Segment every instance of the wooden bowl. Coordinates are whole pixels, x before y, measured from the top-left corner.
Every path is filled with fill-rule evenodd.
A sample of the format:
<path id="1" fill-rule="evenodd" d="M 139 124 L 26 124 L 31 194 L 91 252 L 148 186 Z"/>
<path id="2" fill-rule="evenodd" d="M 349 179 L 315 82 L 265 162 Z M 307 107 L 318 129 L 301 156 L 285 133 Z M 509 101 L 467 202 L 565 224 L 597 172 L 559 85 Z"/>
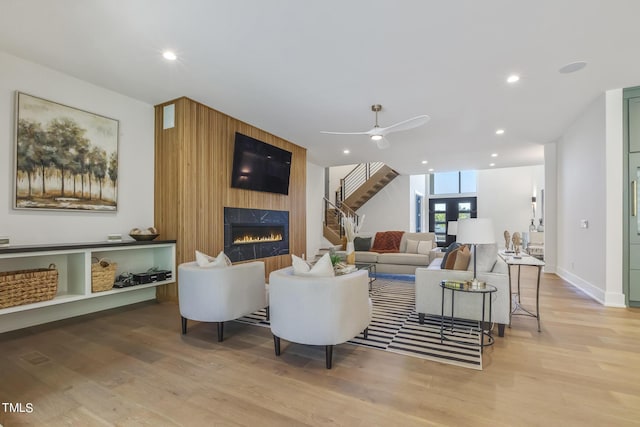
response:
<path id="1" fill-rule="evenodd" d="M 158 234 L 129 234 L 130 237 L 137 241 L 151 241 L 155 239 L 160 235 Z"/>

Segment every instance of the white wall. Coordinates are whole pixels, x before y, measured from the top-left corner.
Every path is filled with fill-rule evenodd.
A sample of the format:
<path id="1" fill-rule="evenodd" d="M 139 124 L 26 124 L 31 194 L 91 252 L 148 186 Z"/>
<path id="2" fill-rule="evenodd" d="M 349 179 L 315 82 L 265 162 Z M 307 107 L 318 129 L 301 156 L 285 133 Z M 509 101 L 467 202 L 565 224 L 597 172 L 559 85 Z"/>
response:
<path id="1" fill-rule="evenodd" d="M 307 230 L 306 234 L 307 238 L 306 259 L 312 259 L 316 255 L 321 247 L 328 247 L 329 243 L 323 237 L 323 212 L 324 204 L 323 200 L 324 192 L 324 168 L 307 161 L 306 178 L 307 185 L 306 192 L 306 224 Z M 295 254 L 299 256 L 302 254 Z"/>
<path id="2" fill-rule="evenodd" d="M 557 204 L 558 200 L 557 193 L 557 144 L 554 142 L 545 144 L 544 150 L 545 166 L 545 178 L 544 176 L 545 187 L 544 218 L 545 232 L 544 236 L 545 240 L 544 258 L 545 264 L 544 271 L 550 273 L 555 273 L 557 269 L 557 237 L 558 223 Z"/>
<path id="3" fill-rule="evenodd" d="M 621 244 L 623 240 L 623 226 L 619 220 L 623 215 L 623 192 L 619 190 L 625 187 L 624 169 L 620 167 L 620 159 L 624 159 L 623 116 L 623 89 L 617 89 L 606 92 L 606 142 L 605 146 L 606 166 L 606 197 L 605 201 L 606 211 L 605 231 L 606 237 L 605 247 L 606 259 L 606 274 L 605 305 L 622 307 L 626 305 L 623 288 L 623 248 Z"/>
<path id="4" fill-rule="evenodd" d="M 329 168 L 329 195 L 328 199 L 335 204 L 335 194 L 336 190 L 340 187 L 340 180 L 343 178 L 357 166 L 357 164 L 349 164 L 351 165 L 335 166 Z"/>
<path id="5" fill-rule="evenodd" d="M 358 214 L 362 215 L 366 215 L 361 231 L 364 234 L 373 233 L 379 231 L 390 231 L 394 230 L 407 231 L 410 229 L 410 205 L 412 196 L 410 193 L 410 176 L 402 175 L 397 177 L 393 180 L 358 210 Z"/>
<path id="6" fill-rule="evenodd" d="M 508 230 L 511 235 L 515 232 L 528 233 L 533 213 L 532 209 L 531 198 L 535 192 L 537 198 L 536 217 L 541 218 L 541 191 L 544 187 L 544 165 L 519 167 L 477 170 L 477 217 L 492 218 L 496 235 L 496 241 L 501 249 L 504 245 L 504 231 Z M 535 224 L 539 225 L 536 218 Z"/>
<path id="7" fill-rule="evenodd" d="M 557 271 L 559 275 L 601 302 L 605 301 L 606 224 L 607 220 L 606 189 L 606 157 L 605 96 L 601 95 L 568 127 L 557 143 L 557 198 L 558 220 Z M 580 220 L 588 220 L 588 229 L 580 228 Z M 621 216 L 615 221 L 620 223 Z M 621 161 L 617 162 L 621 170 Z"/>
<path id="8" fill-rule="evenodd" d="M 154 110 L 152 106 L 16 57 L 0 52 L 0 154 L 0 235 L 10 236 L 12 244 L 89 242 L 105 240 L 108 233 L 119 233 L 125 235 L 134 227 L 144 228 L 153 225 L 154 175 Z M 13 203 L 15 126 L 15 90 L 119 120 L 119 164 L 118 211 L 114 213 L 96 213 L 12 210 Z"/>

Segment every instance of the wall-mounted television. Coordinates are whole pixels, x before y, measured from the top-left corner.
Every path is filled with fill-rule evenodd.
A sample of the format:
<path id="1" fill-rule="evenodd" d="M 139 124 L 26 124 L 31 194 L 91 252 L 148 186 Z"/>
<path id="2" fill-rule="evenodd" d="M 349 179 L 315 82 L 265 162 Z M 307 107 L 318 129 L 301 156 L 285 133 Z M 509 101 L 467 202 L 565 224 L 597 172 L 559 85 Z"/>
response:
<path id="1" fill-rule="evenodd" d="M 240 133 L 236 132 L 235 138 L 231 186 L 236 188 L 283 194 L 288 195 L 292 152 L 276 147 Z"/>

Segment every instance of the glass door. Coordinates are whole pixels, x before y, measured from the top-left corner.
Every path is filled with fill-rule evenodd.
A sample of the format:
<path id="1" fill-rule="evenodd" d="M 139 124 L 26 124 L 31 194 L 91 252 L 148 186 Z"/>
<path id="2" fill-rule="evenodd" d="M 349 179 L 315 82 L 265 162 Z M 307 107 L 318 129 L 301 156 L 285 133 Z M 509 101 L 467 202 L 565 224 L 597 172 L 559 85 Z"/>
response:
<path id="1" fill-rule="evenodd" d="M 430 208 L 430 231 L 435 233 L 437 245 L 444 248 L 456 240 L 456 235 L 448 235 L 447 225 L 449 221 L 457 221 L 461 219 L 477 217 L 476 208 L 477 197 L 468 197 L 464 198 L 435 198 L 429 200 Z"/>

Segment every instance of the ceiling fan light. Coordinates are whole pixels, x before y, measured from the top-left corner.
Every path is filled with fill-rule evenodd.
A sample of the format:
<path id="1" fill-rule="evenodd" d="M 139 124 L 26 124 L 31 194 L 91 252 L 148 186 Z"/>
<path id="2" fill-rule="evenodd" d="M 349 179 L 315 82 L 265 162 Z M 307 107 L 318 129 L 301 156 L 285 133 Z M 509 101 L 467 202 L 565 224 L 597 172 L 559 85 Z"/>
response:
<path id="1" fill-rule="evenodd" d="M 384 137 L 381 135 L 372 135 L 371 138 L 371 140 L 376 141 L 378 141 L 382 139 Z"/>

